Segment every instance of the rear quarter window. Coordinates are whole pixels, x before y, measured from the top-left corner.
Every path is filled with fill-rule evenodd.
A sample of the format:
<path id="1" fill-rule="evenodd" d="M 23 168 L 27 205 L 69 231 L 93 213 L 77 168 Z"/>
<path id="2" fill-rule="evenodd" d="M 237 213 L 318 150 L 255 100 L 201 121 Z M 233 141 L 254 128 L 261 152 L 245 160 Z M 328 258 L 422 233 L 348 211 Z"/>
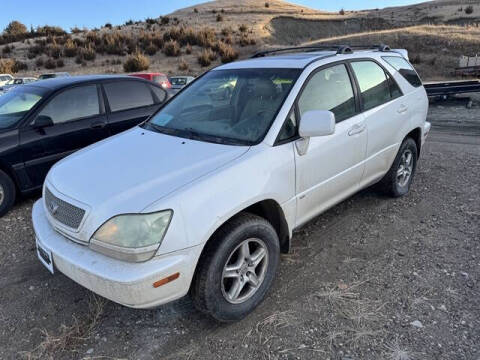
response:
<path id="1" fill-rule="evenodd" d="M 385 61 L 400 73 L 412 86 L 417 87 L 422 86 L 422 82 L 417 73 L 411 64 L 407 60 L 402 57 L 394 56 L 386 56 L 381 58 Z"/>
<path id="2" fill-rule="evenodd" d="M 125 110 L 147 106 L 154 105 L 154 100 L 150 89 L 145 83 L 138 81 L 117 81 L 103 84 L 109 105 L 112 112 Z"/>

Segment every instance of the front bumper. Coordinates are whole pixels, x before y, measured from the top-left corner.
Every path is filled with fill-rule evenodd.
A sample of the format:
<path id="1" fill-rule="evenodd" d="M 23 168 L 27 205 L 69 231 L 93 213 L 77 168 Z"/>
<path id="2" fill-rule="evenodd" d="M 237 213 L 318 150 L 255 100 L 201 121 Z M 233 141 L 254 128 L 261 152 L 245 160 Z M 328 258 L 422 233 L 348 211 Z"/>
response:
<path id="1" fill-rule="evenodd" d="M 131 263 L 118 260 L 105 256 L 90 249 L 89 247 L 72 242 L 54 230 L 47 220 L 42 198 L 33 205 L 32 218 L 37 242 L 42 248 L 51 252 L 54 268 L 81 285 L 102 296 L 123 305 L 136 308 L 151 308 L 179 298 L 187 294 L 197 261 L 201 251 L 201 246 L 197 246 L 156 257 L 143 263 Z M 177 279 L 162 286 L 155 288 L 153 283 L 178 272 L 181 274 Z"/>

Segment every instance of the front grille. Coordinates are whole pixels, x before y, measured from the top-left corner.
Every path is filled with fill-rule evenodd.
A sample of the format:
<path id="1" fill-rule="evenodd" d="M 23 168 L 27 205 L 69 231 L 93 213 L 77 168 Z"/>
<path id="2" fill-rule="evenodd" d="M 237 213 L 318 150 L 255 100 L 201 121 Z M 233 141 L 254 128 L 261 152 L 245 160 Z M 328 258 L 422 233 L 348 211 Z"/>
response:
<path id="1" fill-rule="evenodd" d="M 51 216 L 56 220 L 62 224 L 67 226 L 73 229 L 77 229 L 80 225 L 86 211 L 58 198 L 51 193 L 47 187 L 45 189 L 45 204 L 48 211 Z"/>

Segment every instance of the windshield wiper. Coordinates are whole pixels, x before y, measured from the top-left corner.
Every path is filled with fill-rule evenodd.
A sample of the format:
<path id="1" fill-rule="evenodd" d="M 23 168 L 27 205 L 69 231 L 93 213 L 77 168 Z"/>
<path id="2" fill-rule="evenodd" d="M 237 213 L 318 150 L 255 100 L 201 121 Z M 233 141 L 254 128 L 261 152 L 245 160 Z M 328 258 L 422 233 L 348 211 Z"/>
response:
<path id="1" fill-rule="evenodd" d="M 209 134 L 201 133 L 190 127 L 188 128 L 180 129 L 164 127 L 153 123 L 154 122 L 149 122 L 144 125 L 151 127 L 155 131 L 169 135 L 186 138 L 192 140 L 197 140 L 221 144 L 230 145 L 234 145 L 251 146 L 252 144 L 250 141 L 228 138 L 223 137 Z"/>

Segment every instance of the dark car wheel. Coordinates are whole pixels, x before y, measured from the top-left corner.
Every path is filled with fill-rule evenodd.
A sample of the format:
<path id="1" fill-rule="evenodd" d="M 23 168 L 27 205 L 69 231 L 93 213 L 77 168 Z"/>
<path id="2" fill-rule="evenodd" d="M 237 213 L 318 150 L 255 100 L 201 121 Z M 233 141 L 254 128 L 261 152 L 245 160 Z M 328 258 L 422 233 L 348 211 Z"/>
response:
<path id="1" fill-rule="evenodd" d="M 0 169 L 0 217 L 6 214 L 8 210 L 12 207 L 15 201 L 15 197 L 16 193 L 15 186 L 13 182 L 9 176 L 4 172 Z"/>
<path id="2" fill-rule="evenodd" d="M 416 142 L 411 138 L 406 138 L 403 142 L 391 167 L 380 183 L 381 186 L 386 193 L 394 197 L 399 197 L 408 193 L 415 173 L 418 154 Z"/>
<path id="3" fill-rule="evenodd" d="M 240 214 L 221 227 L 207 245 L 200 259 L 192 285 L 191 294 L 197 308 L 223 322 L 239 320 L 245 317 L 259 305 L 265 297 L 272 284 L 279 261 L 280 248 L 277 233 L 269 222 L 262 218 L 251 214 Z"/>

